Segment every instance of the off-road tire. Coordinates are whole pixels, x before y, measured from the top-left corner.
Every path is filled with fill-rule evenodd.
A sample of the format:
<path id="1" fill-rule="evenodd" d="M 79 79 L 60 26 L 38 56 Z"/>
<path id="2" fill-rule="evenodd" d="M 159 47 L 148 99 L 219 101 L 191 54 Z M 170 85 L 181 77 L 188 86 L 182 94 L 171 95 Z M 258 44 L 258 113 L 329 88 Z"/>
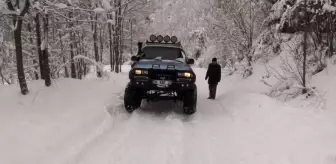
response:
<path id="1" fill-rule="evenodd" d="M 195 85 L 194 89 L 186 92 L 184 95 L 183 102 L 183 112 L 186 114 L 190 115 L 195 113 L 196 112 L 197 102 L 197 86 Z"/>
<path id="2" fill-rule="evenodd" d="M 127 112 L 131 113 L 136 109 L 140 107 L 142 99 L 141 92 L 134 88 L 133 89 L 130 83 L 128 83 L 125 89 L 124 98 L 124 106 Z"/>

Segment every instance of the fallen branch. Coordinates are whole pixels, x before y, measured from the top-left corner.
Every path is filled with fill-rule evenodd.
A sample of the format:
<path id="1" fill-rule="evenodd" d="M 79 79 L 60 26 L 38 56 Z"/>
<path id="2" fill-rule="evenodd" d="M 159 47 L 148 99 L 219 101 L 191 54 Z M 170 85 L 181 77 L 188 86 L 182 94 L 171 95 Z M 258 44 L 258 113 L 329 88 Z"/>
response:
<path id="1" fill-rule="evenodd" d="M 274 87 L 273 86 L 269 84 L 263 79 L 259 80 L 264 83 L 266 85 L 270 87 Z"/>

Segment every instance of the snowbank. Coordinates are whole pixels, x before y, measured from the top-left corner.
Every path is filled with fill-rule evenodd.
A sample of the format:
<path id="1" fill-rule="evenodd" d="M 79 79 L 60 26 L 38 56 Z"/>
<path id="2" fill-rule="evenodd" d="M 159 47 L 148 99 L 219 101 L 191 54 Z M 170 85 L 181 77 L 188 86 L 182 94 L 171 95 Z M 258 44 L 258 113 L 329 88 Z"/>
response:
<path id="1" fill-rule="evenodd" d="M 327 109 L 321 110 L 316 108 L 316 99 L 312 98 L 308 99 L 301 97 L 288 102 L 287 104 L 273 99 L 262 93 L 268 93 L 272 88 L 260 82 L 260 77 L 267 73 L 263 64 L 256 64 L 253 66 L 254 74 L 246 79 L 242 80 L 238 73 L 231 76 L 223 76 L 222 81 L 218 87 L 218 101 L 199 104 L 201 110 L 199 117 L 208 118 L 208 123 L 214 126 L 207 125 L 203 128 L 216 127 L 207 131 L 216 139 L 212 143 L 213 152 L 221 152 L 222 157 L 216 156 L 213 161 L 218 161 L 230 163 L 240 163 L 236 161 L 246 164 L 263 163 L 281 164 L 285 163 L 306 164 L 332 164 L 336 162 L 336 122 L 334 118 L 336 117 L 336 104 L 334 100 L 336 96 L 336 85 L 336 67 L 328 70 L 329 76 L 323 75 L 323 72 L 314 77 L 312 83 L 323 93 L 323 91 L 329 91 L 326 95 Z M 269 63 L 275 66 L 279 66 L 277 57 Z M 223 119 L 221 123 L 213 121 L 217 119 Z M 223 146 L 228 149 L 222 150 Z"/>
<path id="2" fill-rule="evenodd" d="M 335 60 L 335 58 L 334 58 L 330 60 L 329 59 L 329 63 L 326 69 L 321 72 L 317 74 L 312 77 L 312 83 L 317 89 L 321 94 L 326 106 L 325 107 L 328 111 L 336 113 L 336 100 L 335 102 L 336 94 L 336 66 L 334 62 Z"/>
<path id="3" fill-rule="evenodd" d="M 239 92 L 229 92 L 221 97 L 223 106 L 226 112 L 226 116 L 234 120 L 221 125 L 226 131 L 227 135 L 222 138 L 218 138 L 219 142 L 218 147 L 226 147 L 231 149 L 224 153 L 230 152 L 231 156 L 225 160 L 229 163 L 238 163 L 235 161 L 243 160 L 247 163 L 251 164 L 258 163 L 264 163 L 281 164 L 285 163 L 306 164 L 328 164 L 336 161 L 328 161 L 336 156 L 336 145 L 336 128 L 334 119 L 330 117 L 328 112 L 318 112 L 311 109 L 303 108 L 295 108 L 276 101 L 266 96 L 255 93 Z M 222 141 L 223 138 L 228 141 Z"/>
<path id="4" fill-rule="evenodd" d="M 107 81 L 85 80 L 62 79 L 54 81 L 52 87 L 48 88 L 44 87 L 43 81 L 36 81 L 29 83 L 30 92 L 28 96 L 21 96 L 18 86 L 4 86 L 0 87 L 0 127 L 1 131 L 0 140 L 0 150 L 1 154 L 0 163 L 13 164 L 40 164 L 53 163 L 58 164 L 66 161 L 71 156 L 78 152 L 78 149 L 83 149 L 86 143 L 93 139 L 107 127 L 109 126 L 110 116 L 104 108 L 108 105 L 118 100 L 118 94 L 123 87 L 123 83 L 116 83 L 113 80 Z M 124 76 L 110 74 L 113 79 L 123 79 Z"/>

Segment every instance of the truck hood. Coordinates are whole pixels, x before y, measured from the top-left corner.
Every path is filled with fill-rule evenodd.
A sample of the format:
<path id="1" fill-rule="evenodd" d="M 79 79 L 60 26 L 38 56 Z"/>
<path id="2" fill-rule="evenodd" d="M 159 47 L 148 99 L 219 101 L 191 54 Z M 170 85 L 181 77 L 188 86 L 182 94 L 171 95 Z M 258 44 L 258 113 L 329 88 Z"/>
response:
<path id="1" fill-rule="evenodd" d="M 168 68 L 168 66 L 174 66 L 175 68 L 175 70 L 188 71 L 192 70 L 190 66 L 188 64 L 184 63 L 174 60 L 165 60 L 147 59 L 143 59 L 141 60 L 136 62 L 133 68 L 144 69 L 149 69 L 153 68 L 153 65 L 159 65 L 159 67 L 155 67 L 155 69 L 161 69 L 163 70 Z"/>

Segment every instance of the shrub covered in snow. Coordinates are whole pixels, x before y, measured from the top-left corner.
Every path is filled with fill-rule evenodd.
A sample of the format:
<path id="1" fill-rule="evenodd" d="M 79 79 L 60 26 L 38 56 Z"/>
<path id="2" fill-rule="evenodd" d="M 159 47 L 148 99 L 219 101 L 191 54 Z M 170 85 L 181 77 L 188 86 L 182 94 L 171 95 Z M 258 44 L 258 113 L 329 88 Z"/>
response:
<path id="1" fill-rule="evenodd" d="M 304 26 L 304 22 L 306 19 L 304 4 L 304 1 L 290 0 L 280 0 L 274 4 L 272 8 L 271 13 L 267 19 L 265 20 L 265 24 L 269 26 L 274 25 L 278 23 L 278 30 L 281 32 L 290 33 L 294 33 L 299 31 L 303 31 Z M 331 1 L 323 0 L 307 0 L 307 15 L 309 19 L 308 21 L 310 25 L 318 25 L 321 31 L 328 31 L 329 26 L 326 25 L 331 22 L 327 21 L 330 18 L 335 18 L 336 10 L 336 6 L 331 5 Z M 332 15 L 332 17 L 329 16 Z"/>
<path id="2" fill-rule="evenodd" d="M 264 30 L 261 34 L 257 39 L 253 48 L 253 53 L 252 58 L 253 56 L 253 61 L 258 61 L 264 63 L 266 62 L 272 58 L 277 55 L 281 52 L 281 44 L 280 40 L 275 37 L 276 33 L 275 34 L 274 29 L 269 28 L 269 29 Z"/>

